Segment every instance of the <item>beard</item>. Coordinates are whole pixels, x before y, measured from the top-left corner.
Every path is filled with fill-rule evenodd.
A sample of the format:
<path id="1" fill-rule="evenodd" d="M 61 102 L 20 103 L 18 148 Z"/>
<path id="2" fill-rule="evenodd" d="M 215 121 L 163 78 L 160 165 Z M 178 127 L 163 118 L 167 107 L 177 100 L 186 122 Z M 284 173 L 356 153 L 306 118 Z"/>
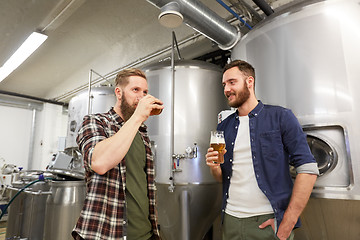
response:
<path id="1" fill-rule="evenodd" d="M 238 108 L 244 104 L 249 98 L 250 96 L 250 92 L 247 86 L 245 81 L 244 84 L 243 89 L 236 92 L 232 92 L 226 95 L 228 96 L 225 97 L 230 98 L 228 97 L 232 95 L 236 96 L 235 97 L 235 100 L 232 102 L 229 101 L 229 99 L 228 100 L 228 104 L 229 106 L 234 108 Z"/>
<path id="2" fill-rule="evenodd" d="M 135 111 L 136 107 L 136 105 L 131 105 L 128 103 L 124 92 L 122 92 L 122 95 L 120 109 L 124 119 L 122 120 L 127 121 L 132 116 Z"/>

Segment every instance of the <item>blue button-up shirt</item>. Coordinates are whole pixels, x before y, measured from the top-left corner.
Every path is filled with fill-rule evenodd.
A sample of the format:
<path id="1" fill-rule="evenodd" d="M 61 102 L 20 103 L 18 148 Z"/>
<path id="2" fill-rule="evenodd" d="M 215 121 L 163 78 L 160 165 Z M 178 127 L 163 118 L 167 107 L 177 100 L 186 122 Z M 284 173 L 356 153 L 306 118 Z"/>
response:
<path id="1" fill-rule="evenodd" d="M 293 184 L 289 169 L 289 164 L 296 168 L 304 164 L 311 163 L 316 163 L 307 143 L 305 135 L 300 124 L 291 110 L 279 106 L 265 105 L 260 100 L 258 105 L 248 114 L 249 118 L 250 140 L 254 173 L 259 187 L 269 200 L 274 212 L 278 227 L 282 220 L 285 211 L 289 203 L 292 192 Z M 217 129 L 224 131 L 227 152 L 224 157 L 225 161 L 221 166 L 222 171 L 223 189 L 222 213 L 224 214 L 227 202 L 231 176 L 232 176 L 233 150 L 238 130 L 239 122 L 238 112 L 237 111 L 218 124 Z M 295 227 L 300 227 L 300 221 L 298 221 Z"/>

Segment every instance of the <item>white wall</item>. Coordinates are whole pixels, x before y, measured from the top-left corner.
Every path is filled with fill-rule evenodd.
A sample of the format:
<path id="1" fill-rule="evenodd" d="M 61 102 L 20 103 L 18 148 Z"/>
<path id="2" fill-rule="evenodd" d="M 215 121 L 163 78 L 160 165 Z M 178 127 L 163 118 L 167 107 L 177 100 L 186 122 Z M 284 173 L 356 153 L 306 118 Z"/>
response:
<path id="1" fill-rule="evenodd" d="M 4 158 L 6 163 L 10 164 L 14 164 L 17 166 L 27 167 L 29 148 L 31 128 L 32 122 L 32 110 L 14 107 L 0 106 L 0 158 Z"/>
<path id="2" fill-rule="evenodd" d="M 59 150 L 59 138 L 66 136 L 67 128 L 67 120 L 68 118 L 66 113 L 63 113 L 63 106 L 46 103 L 44 105 L 44 109 L 38 114 L 36 122 L 35 133 L 33 160 L 30 165 L 32 169 L 40 170 L 44 170 L 52 158 L 53 154 L 56 154 Z"/>
<path id="3" fill-rule="evenodd" d="M 64 107 L 57 105 L 45 103 L 42 110 L 35 110 L 36 113 L 34 133 L 34 138 L 31 139 L 33 113 L 33 109 L 13 106 L 8 106 L 0 105 L 0 159 L 4 158 L 6 164 L 14 164 L 25 169 L 38 170 L 45 170 L 46 166 L 52 160 L 52 155 L 58 152 L 59 142 L 59 137 L 65 137 L 67 129 L 67 113 L 62 112 Z M 28 155 L 32 153 L 32 157 Z"/>

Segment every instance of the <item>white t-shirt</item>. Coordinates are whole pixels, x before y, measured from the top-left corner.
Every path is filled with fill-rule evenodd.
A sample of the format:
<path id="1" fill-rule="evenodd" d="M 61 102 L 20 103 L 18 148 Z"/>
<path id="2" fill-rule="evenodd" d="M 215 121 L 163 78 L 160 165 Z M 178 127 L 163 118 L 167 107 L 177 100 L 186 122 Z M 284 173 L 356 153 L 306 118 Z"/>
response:
<path id="1" fill-rule="evenodd" d="M 250 142 L 249 117 L 248 116 L 239 117 L 240 122 L 233 152 L 233 164 L 232 168 L 233 172 L 230 180 L 229 195 L 225 212 L 230 215 L 240 218 L 244 218 L 254 216 L 273 213 L 273 210 L 269 201 L 262 191 L 259 188 L 256 180 L 253 166 Z"/>

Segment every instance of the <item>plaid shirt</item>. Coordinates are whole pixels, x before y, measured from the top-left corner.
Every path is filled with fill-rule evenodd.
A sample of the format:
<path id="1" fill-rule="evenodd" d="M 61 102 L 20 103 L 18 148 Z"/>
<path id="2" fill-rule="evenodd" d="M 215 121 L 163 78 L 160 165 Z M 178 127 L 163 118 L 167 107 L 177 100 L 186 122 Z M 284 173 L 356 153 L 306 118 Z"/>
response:
<path id="1" fill-rule="evenodd" d="M 90 115 L 84 117 L 83 123 L 77 137 L 77 142 L 84 158 L 84 166 L 86 171 L 87 193 L 83 208 L 77 223 L 72 233 L 74 239 L 81 239 L 80 236 L 84 239 L 89 240 L 98 240 L 103 239 L 109 240 L 122 239 L 126 234 L 126 211 L 125 194 L 126 172 L 125 160 L 123 160 L 115 167 L 103 175 L 99 175 L 92 170 L 90 161 L 94 147 L 99 142 L 114 135 L 122 126 L 124 122 L 112 107 L 107 113 Z M 155 210 L 155 195 L 154 172 L 153 159 L 150 146 L 150 141 L 147 135 L 146 126 L 143 124 L 139 129 L 139 131 L 144 143 L 146 151 L 146 163 L 147 183 L 149 202 L 149 217 L 153 230 L 154 235 L 159 236 L 159 232 L 157 226 L 157 222 Z"/>

